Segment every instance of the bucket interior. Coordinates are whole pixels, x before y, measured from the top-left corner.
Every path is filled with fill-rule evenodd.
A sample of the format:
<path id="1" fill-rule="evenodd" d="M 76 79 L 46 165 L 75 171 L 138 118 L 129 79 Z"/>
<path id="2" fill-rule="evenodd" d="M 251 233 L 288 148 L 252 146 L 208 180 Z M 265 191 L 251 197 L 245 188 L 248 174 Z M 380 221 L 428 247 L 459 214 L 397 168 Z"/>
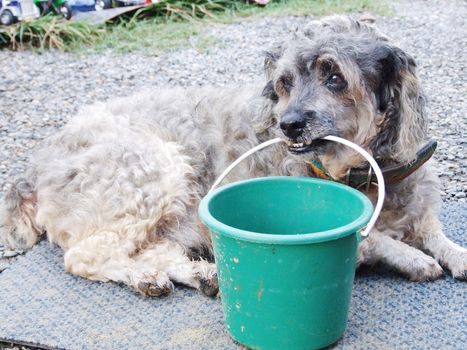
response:
<path id="1" fill-rule="evenodd" d="M 219 191 L 211 198 L 208 204 L 208 209 L 213 218 L 226 225 L 241 230 L 258 233 L 288 235 L 306 234 L 336 229 L 352 223 L 361 218 L 364 211 L 368 209 L 368 200 L 359 192 L 349 187 L 332 182 L 307 178 L 277 177 L 275 178 L 263 178 L 237 183 Z"/>

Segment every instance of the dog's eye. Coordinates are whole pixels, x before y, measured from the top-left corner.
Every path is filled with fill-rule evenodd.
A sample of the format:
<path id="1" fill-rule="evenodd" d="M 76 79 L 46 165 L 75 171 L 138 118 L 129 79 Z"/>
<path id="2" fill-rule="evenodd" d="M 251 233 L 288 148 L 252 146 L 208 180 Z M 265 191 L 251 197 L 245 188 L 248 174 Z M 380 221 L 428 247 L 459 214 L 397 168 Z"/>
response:
<path id="1" fill-rule="evenodd" d="M 343 77 L 339 74 L 331 74 L 327 80 L 326 79 L 326 84 L 331 90 L 336 91 L 340 91 L 344 89 L 347 85 L 347 83 Z"/>
<path id="2" fill-rule="evenodd" d="M 280 95 L 288 95 L 293 87 L 293 82 L 291 77 L 289 76 L 283 76 L 277 80 L 275 87 L 276 92 Z"/>

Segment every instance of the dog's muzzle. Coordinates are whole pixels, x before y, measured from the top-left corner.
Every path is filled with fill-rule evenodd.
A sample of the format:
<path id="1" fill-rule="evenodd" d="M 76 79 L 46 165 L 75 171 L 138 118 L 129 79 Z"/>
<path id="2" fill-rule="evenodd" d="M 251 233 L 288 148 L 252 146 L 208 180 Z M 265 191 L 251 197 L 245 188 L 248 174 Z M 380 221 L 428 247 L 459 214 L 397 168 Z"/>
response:
<path id="1" fill-rule="evenodd" d="M 288 139 L 286 140 L 290 152 L 296 154 L 312 152 L 319 153 L 323 152 L 326 145 L 327 145 L 328 141 L 320 139 L 332 133 L 327 132 L 321 127 L 312 128 L 317 132 L 316 135 L 310 135 L 310 130 L 307 130 L 307 123 L 315 124 L 317 120 L 317 113 L 314 111 L 306 111 L 294 110 L 284 114 L 281 119 L 280 126 L 283 133 Z"/>

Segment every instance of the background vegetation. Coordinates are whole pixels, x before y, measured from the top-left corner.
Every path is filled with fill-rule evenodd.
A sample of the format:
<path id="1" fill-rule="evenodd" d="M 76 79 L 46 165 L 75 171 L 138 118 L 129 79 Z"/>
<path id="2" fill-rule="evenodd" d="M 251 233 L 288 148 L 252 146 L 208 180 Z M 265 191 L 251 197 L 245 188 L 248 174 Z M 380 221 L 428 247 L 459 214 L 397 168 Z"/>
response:
<path id="1" fill-rule="evenodd" d="M 48 16 L 32 21 L 21 22 L 10 26 L 0 26 L 0 46 L 15 50 L 31 48 L 47 49 L 54 48 L 66 51 L 83 52 L 97 52 L 108 49 L 118 52 L 144 51 L 150 54 L 155 54 L 169 49 L 190 46 L 203 51 L 217 41 L 215 37 L 209 36 L 205 30 L 207 26 L 257 18 L 261 16 L 320 16 L 333 13 L 352 13 L 364 11 L 379 14 L 386 14 L 388 10 L 385 2 L 374 0 L 273 0 L 267 6 L 263 7 L 236 0 L 163 0 L 138 11 L 130 16 L 125 16 L 114 22 L 99 26 L 92 26 L 83 22 L 67 22 L 56 16 Z"/>

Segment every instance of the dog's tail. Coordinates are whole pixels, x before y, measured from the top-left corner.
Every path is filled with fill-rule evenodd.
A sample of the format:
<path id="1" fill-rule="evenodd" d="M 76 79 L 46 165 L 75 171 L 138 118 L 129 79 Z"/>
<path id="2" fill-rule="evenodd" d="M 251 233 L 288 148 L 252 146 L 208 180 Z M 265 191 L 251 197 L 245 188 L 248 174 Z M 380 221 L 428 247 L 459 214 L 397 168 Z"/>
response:
<path id="1" fill-rule="evenodd" d="M 7 192 L 5 197 L 0 204 L 0 244 L 12 249 L 21 249 L 23 250 L 31 248 L 39 239 L 43 231 L 37 224 L 35 220 L 37 199 L 36 192 L 32 182 L 23 178 L 18 178 Z"/>

